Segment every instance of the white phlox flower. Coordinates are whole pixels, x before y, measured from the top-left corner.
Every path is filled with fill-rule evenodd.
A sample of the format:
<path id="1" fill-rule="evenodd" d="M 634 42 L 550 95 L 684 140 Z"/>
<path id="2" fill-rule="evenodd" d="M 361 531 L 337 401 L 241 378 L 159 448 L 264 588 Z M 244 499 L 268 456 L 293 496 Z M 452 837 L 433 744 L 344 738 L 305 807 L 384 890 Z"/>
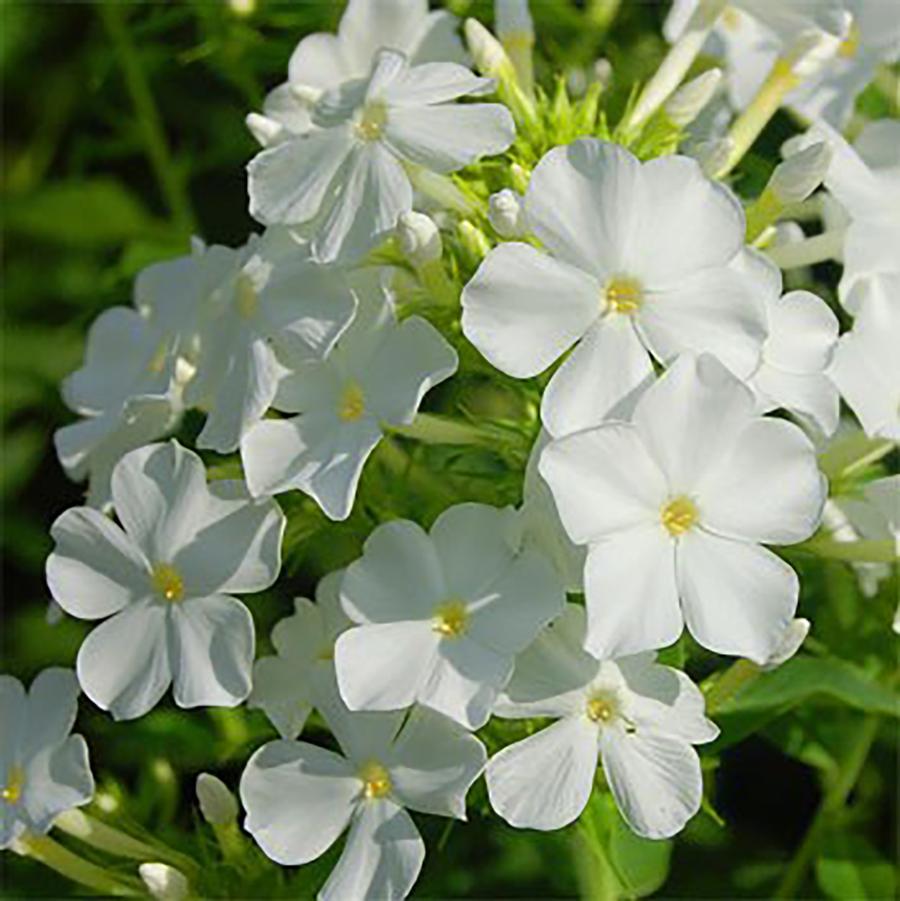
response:
<path id="1" fill-rule="evenodd" d="M 262 708 L 283 739 L 294 739 L 300 734 L 312 708 L 318 705 L 318 700 L 334 680 L 334 644 L 338 636 L 352 624 L 342 609 L 339 598 L 339 588 L 343 575 L 343 569 L 325 576 L 317 586 L 315 604 L 305 598 L 295 598 L 295 614 L 278 621 L 270 636 L 277 655 L 259 658 L 254 665 L 252 691 L 247 701 L 248 708 Z"/>
<path id="2" fill-rule="evenodd" d="M 591 797 L 599 759 L 618 808 L 631 829 L 641 836 L 658 840 L 676 835 L 700 808 L 703 790 L 700 762 L 693 745 L 713 741 L 720 731 L 704 714 L 704 696 L 683 672 L 654 663 L 655 654 L 645 653 L 601 662 L 582 649 L 586 627 L 584 608 L 570 603 L 565 612 L 517 659 L 513 678 L 494 710 L 498 716 L 510 718 L 550 717 L 557 722 L 493 755 L 485 771 L 491 807 L 512 826 L 544 830 L 559 829 L 577 820 Z"/>
<path id="3" fill-rule="evenodd" d="M 429 11 L 427 0 L 349 0 L 340 22 L 337 34 L 315 33 L 306 36 L 298 44 L 290 57 L 287 81 L 271 91 L 265 99 L 262 115 L 253 113 L 247 118 L 248 129 L 264 147 L 293 135 L 304 133 L 314 128 L 310 113 L 318 95 L 345 82 L 366 77 L 378 52 L 383 47 L 407 54 L 413 65 L 430 62 L 465 63 L 465 55 L 461 41 L 456 32 L 458 21 L 453 15 L 443 10 Z"/>
<path id="4" fill-rule="evenodd" d="M 802 422 L 812 424 L 825 436 L 831 436 L 837 428 L 839 417 L 839 397 L 837 387 L 827 373 L 838 341 L 839 321 L 823 299 L 808 291 L 798 290 L 781 295 L 781 272 L 761 254 L 748 250 L 744 257 L 744 265 L 758 267 L 759 281 L 767 286 L 764 296 L 768 320 L 768 336 L 763 345 L 759 367 L 746 382 L 757 397 L 760 414 L 782 407 L 799 417 Z"/>
<path id="5" fill-rule="evenodd" d="M 412 521 L 396 520 L 380 525 L 367 539 L 362 557 L 348 566 L 341 588 L 342 605 L 355 625 L 340 636 L 335 645 L 335 663 L 341 695 L 351 710 L 399 710 L 418 702 L 443 713 L 469 728 L 479 728 L 488 720 L 494 700 L 511 675 L 514 656 L 530 643 L 541 628 L 563 609 L 564 595 L 560 577 L 546 557 L 533 549 L 518 547 L 515 511 L 466 502 L 450 508 L 439 516 L 428 533 Z"/>
<path id="6" fill-rule="evenodd" d="M 844 399 L 856 416 L 867 435 L 900 441 L 900 301 L 900 272 L 894 275 L 880 277 L 872 281 L 869 295 L 851 330 L 840 337 L 829 372 Z"/>
<path id="7" fill-rule="evenodd" d="M 343 755 L 303 742 L 280 740 L 266 744 L 251 756 L 241 779 L 240 796 L 247 814 L 244 826 L 269 858 L 283 865 L 303 864 L 319 857 L 349 829 L 340 858 L 317 896 L 322 901 L 398 901 L 407 895 L 417 879 L 425 854 L 424 842 L 407 810 L 465 820 L 465 794 L 483 770 L 486 755 L 482 743 L 448 718 L 425 708 L 415 708 L 406 716 L 396 713 L 349 713 L 334 690 L 331 701 L 323 712 L 343 751 Z"/>
<path id="8" fill-rule="evenodd" d="M 900 245 L 900 150 L 900 123 L 892 120 L 882 120 L 868 124 L 853 147 L 838 132 L 821 122 L 817 123 L 802 137 L 790 141 L 786 149 L 801 148 L 817 141 L 827 141 L 832 151 L 832 159 L 824 182 L 830 197 L 837 201 L 839 209 L 827 211 L 826 227 L 838 240 L 834 256 L 843 262 L 844 268 L 838 290 L 839 298 L 846 309 L 854 315 L 858 314 L 875 288 L 875 282 L 884 277 L 900 277 L 900 259 L 896 250 Z"/>
<path id="9" fill-rule="evenodd" d="M 312 109 L 313 131 L 291 137 L 259 153 L 247 166 L 251 215 L 263 224 L 310 225 L 312 253 L 321 261 L 356 260 L 383 241 L 395 228 L 399 215 L 412 209 L 413 191 L 406 165 L 413 165 L 438 174 L 456 171 L 486 155 L 503 152 L 516 135 L 512 117 L 504 105 L 478 103 L 456 104 L 451 101 L 488 90 L 493 83 L 454 63 L 431 63 L 410 67 L 405 55 L 391 50 L 380 50 L 369 75 L 325 91 Z"/>
<path id="10" fill-rule="evenodd" d="M 289 370 L 281 377 L 272 406 L 290 417 L 265 419 L 248 430 L 241 443 L 241 453 L 249 489 L 256 497 L 297 488 L 312 497 L 331 519 L 343 520 L 350 514 L 364 463 L 381 438 L 387 426 L 411 423 L 426 392 L 455 373 L 458 361 L 455 351 L 434 327 L 421 317 L 410 317 L 399 324 L 381 284 L 381 274 L 366 274 L 360 290 L 364 295 L 354 321 L 325 360 L 315 361 L 288 352 L 282 357 Z"/>
<path id="11" fill-rule="evenodd" d="M 47 583 L 54 598 L 67 613 L 85 620 L 105 619 L 83 641 L 77 657 L 77 675 L 86 696 L 117 719 L 137 718 L 153 708 L 173 682 L 175 702 L 181 707 L 237 705 L 248 696 L 254 648 L 254 622 L 246 607 L 230 595 L 264 590 L 277 579 L 285 518 L 274 500 L 251 500 L 242 482 L 224 480 L 207 484 L 201 459 L 174 441 L 142 447 L 122 457 L 112 473 L 112 498 L 118 523 L 88 507 L 67 509 L 50 528 L 56 545 L 46 564 Z"/>
<path id="12" fill-rule="evenodd" d="M 785 104 L 807 120 L 822 119 L 840 127 L 849 119 L 856 97 L 870 81 L 879 63 L 895 60 L 900 50 L 900 28 L 897 24 L 893 0 L 753 0 L 733 0 L 719 17 L 707 43 L 708 52 L 726 63 L 728 93 L 734 107 L 740 110 L 747 106 L 761 86 L 773 65 L 803 33 L 819 30 L 840 39 L 836 55 L 787 95 Z M 670 42 L 677 40 L 698 4 L 698 0 L 675 0 L 664 27 L 664 34 Z"/>
<path id="13" fill-rule="evenodd" d="M 594 139 L 582 139 L 547 152 L 533 172 L 526 197 L 526 213 L 530 229 L 547 251 L 517 241 L 501 244 L 490 252 L 462 293 L 464 334 L 495 367 L 517 378 L 536 376 L 576 345 L 549 382 L 543 395 L 541 412 L 544 425 L 555 438 L 594 425 L 629 402 L 653 377 L 652 357 L 666 364 L 683 351 L 713 351 L 738 375 L 745 378 L 756 368 L 766 331 L 766 315 L 754 269 L 738 267 L 743 252 L 745 223 L 742 208 L 728 189 L 706 177 L 692 158 L 669 156 L 642 163 L 622 147 Z"/>
<path id="14" fill-rule="evenodd" d="M 29 833 L 44 834 L 49 831 L 55 818 L 64 811 L 87 804 L 94 793 L 94 783 L 89 764 L 87 744 L 81 735 L 70 735 L 77 713 L 78 684 L 71 670 L 49 667 L 36 676 L 27 693 L 19 679 L 0 674 L 0 832 L 0 849 L 8 849 L 15 840 Z"/>
<path id="15" fill-rule="evenodd" d="M 357 303 L 347 279 L 339 269 L 319 265 L 310 258 L 308 245 L 295 239 L 286 229 L 272 228 L 259 237 L 255 235 L 240 250 L 214 246 L 206 252 L 217 257 L 219 276 L 208 295 L 199 324 L 200 349 L 196 374 L 184 394 L 187 404 L 207 409 L 207 418 L 196 445 L 225 453 L 236 449 L 247 430 L 260 420 L 274 398 L 278 381 L 284 370 L 279 356 L 295 361 L 320 360 L 328 354 L 353 317 Z"/>
<path id="16" fill-rule="evenodd" d="M 818 527 L 827 487 L 811 443 L 799 427 L 786 421 L 759 417 L 752 392 L 711 355 L 684 355 L 640 398 L 630 422 L 609 422 L 552 442 L 543 452 L 538 468 L 552 490 L 562 522 L 574 542 L 588 547 L 584 584 L 588 618 L 587 650 L 603 659 L 671 645 L 680 636 L 684 622 L 697 642 L 713 651 L 765 662 L 794 615 L 798 598 L 798 580 L 794 570 L 761 544 L 791 544 L 808 538 Z"/>

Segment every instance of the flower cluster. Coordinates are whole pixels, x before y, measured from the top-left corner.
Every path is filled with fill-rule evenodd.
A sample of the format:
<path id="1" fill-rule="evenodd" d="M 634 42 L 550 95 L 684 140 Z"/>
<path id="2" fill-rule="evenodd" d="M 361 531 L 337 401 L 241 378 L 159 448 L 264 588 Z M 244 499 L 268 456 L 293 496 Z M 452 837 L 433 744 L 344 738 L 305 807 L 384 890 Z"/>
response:
<path id="1" fill-rule="evenodd" d="M 65 402 L 82 417 L 55 436 L 60 462 L 74 479 L 90 478 L 87 505 L 64 511 L 52 526 L 46 583 L 65 614 L 101 622 L 85 638 L 76 657 L 77 681 L 91 702 L 117 719 L 139 718 L 157 705 L 170 686 L 179 708 L 241 705 L 263 710 L 280 737 L 254 751 L 239 782 L 245 830 L 278 865 L 306 864 L 348 835 L 320 899 L 401 899 L 413 888 L 425 857 L 424 843 L 409 811 L 465 820 L 467 790 L 484 774 L 490 807 L 512 826 L 550 831 L 577 821 L 598 789 L 598 765 L 624 821 L 641 837 L 675 836 L 700 809 L 705 790 L 697 747 L 718 737 L 701 691 L 665 650 L 674 646 L 747 659 L 755 679 L 797 651 L 810 624 L 795 619 L 801 587 L 795 570 L 772 547 L 806 543 L 824 523 L 839 544 L 897 534 L 897 519 L 882 502 L 897 484 L 872 482 L 872 495 L 843 506 L 832 501 L 816 455 L 837 434 L 842 397 L 871 438 L 900 439 L 899 172 L 896 123 L 874 123 L 851 148 L 836 130 L 876 60 L 892 58 L 896 43 L 863 3 L 677 3 L 668 27 L 673 50 L 614 131 L 597 113 L 598 89 L 564 115 L 534 84 L 527 4 L 497 2 L 500 42 L 475 21 L 465 27 L 478 75 L 468 68 L 454 18 L 418 0 L 350 0 L 337 35 L 311 34 L 295 48 L 287 76 L 246 123 L 263 148 L 247 165 L 250 214 L 265 228 L 237 249 L 197 242 L 189 255 L 147 267 L 136 280 L 133 305 L 105 311 L 91 327 L 83 366 L 62 386 Z M 540 398 L 518 424 L 531 458 L 516 473 L 518 506 L 455 497 L 421 522 L 365 505 L 364 467 L 396 435 L 437 444 L 485 440 L 476 418 L 422 416 L 426 394 L 464 367 Z M 76 688 L 72 675 L 51 669 L 37 678 L 27 700 L 18 681 L 2 677 L 2 806 L 4 848 L 90 798 L 93 788 L 83 739 L 71 737 Z M 274 654 L 257 658 L 253 613 L 237 597 L 274 586 L 295 510 L 336 521 L 367 513 L 362 547 L 273 629 Z M 724 180 L 765 122 L 755 96 L 778 88 L 786 105 L 819 121 L 790 146 L 763 195 L 747 203 Z M 727 96 L 741 112 L 727 136 L 695 118 L 720 83 L 719 74 L 675 90 L 704 42 L 724 47 Z M 805 289 L 786 290 L 781 271 L 813 263 L 809 243 L 845 265 L 839 291 L 847 332 L 826 300 Z M 825 236 L 787 240 L 775 228 L 824 181 Z M 234 816 L 226 789 L 208 777 L 197 790 L 208 821 L 223 831 Z M 192 452 L 181 418 L 192 409 L 205 417 Z M 171 873 L 150 868 L 142 877 L 170 884 Z"/>

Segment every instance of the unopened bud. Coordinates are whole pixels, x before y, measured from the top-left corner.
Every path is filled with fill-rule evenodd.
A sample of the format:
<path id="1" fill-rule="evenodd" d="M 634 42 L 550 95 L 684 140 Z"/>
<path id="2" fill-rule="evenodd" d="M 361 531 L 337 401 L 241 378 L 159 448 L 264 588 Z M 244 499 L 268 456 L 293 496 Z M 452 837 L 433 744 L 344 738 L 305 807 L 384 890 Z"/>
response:
<path id="1" fill-rule="evenodd" d="M 528 8 L 528 0 L 495 0 L 495 19 L 497 35 L 504 44 L 509 40 L 521 40 L 529 38 L 533 44 L 534 38 L 534 30 L 533 21 Z"/>
<path id="2" fill-rule="evenodd" d="M 278 142 L 285 130 L 282 123 L 261 114 L 251 112 L 245 118 L 245 125 L 261 146 L 268 147 Z"/>
<path id="3" fill-rule="evenodd" d="M 613 68 L 611 63 L 607 58 L 601 57 L 594 62 L 592 69 L 594 80 L 599 83 L 605 90 L 611 82 L 613 75 Z"/>
<path id="4" fill-rule="evenodd" d="M 500 79 L 507 78 L 515 79 L 514 68 L 507 54 L 502 45 L 492 33 L 476 19 L 470 18 L 465 21 L 464 30 L 467 46 L 477 69 L 482 75 Z"/>
<path id="5" fill-rule="evenodd" d="M 151 897 L 157 901 L 182 901 L 189 895 L 189 885 L 185 876 L 178 870 L 166 864 L 157 862 L 150 862 L 139 865 L 139 874 Z"/>
<path id="6" fill-rule="evenodd" d="M 782 204 L 798 203 L 806 199 L 820 186 L 826 175 L 832 156 L 831 147 L 825 142 L 817 142 L 791 155 L 775 168 L 768 185 Z"/>
<path id="7" fill-rule="evenodd" d="M 290 93 L 297 101 L 308 108 L 312 108 L 320 99 L 324 92 L 322 89 L 308 84 L 292 82 L 289 86 Z"/>
<path id="8" fill-rule="evenodd" d="M 665 104 L 664 109 L 667 117 L 675 126 L 684 127 L 693 122 L 712 98 L 721 81 L 722 73 L 720 69 L 714 68 L 703 73 L 677 90 Z"/>
<path id="9" fill-rule="evenodd" d="M 852 15 L 845 13 L 845 26 L 838 35 L 816 28 L 803 31 L 782 57 L 783 62 L 798 81 L 806 80 L 820 71 L 822 67 L 838 53 L 845 37 L 849 32 L 852 22 Z"/>
<path id="10" fill-rule="evenodd" d="M 236 799 L 224 783 L 214 775 L 207 773 L 202 773 L 197 777 L 195 789 L 202 815 L 206 821 L 212 825 L 228 825 L 236 820 L 238 813 L 238 807 Z"/>
<path id="11" fill-rule="evenodd" d="M 530 173 L 518 163 L 512 163 L 510 167 L 510 171 L 513 187 L 516 192 L 521 195 L 525 195 L 528 189 L 530 178 Z"/>
<path id="12" fill-rule="evenodd" d="M 257 0 L 228 0 L 228 4 L 232 12 L 236 15 L 242 17 L 247 17 L 251 15 L 255 12 L 257 5 Z"/>
<path id="13" fill-rule="evenodd" d="M 523 197 L 512 190 L 508 188 L 492 195 L 489 199 L 488 218 L 491 225 L 498 235 L 505 238 L 513 238 L 522 236 L 526 230 L 524 220 Z"/>
<path id="14" fill-rule="evenodd" d="M 480 260 L 490 251 L 491 247 L 486 235 L 476 226 L 467 219 L 459 223 L 458 229 L 459 237 L 461 242 L 467 251 L 476 258 Z"/>
<path id="15" fill-rule="evenodd" d="M 706 175 L 713 177 L 726 164 L 734 148 L 734 142 L 728 137 L 710 140 L 699 143 L 694 151 L 694 155 Z"/>
<path id="16" fill-rule="evenodd" d="M 442 254 L 442 242 L 439 230 L 433 219 L 423 213 L 408 211 L 399 216 L 395 230 L 395 239 L 400 250 L 413 266 L 418 269 L 427 264 L 440 259 Z"/>
<path id="17" fill-rule="evenodd" d="M 810 630 L 810 621 L 804 618 L 795 618 L 786 628 L 778 645 L 761 666 L 762 670 L 767 671 L 777 668 L 795 655 L 805 640 Z"/>

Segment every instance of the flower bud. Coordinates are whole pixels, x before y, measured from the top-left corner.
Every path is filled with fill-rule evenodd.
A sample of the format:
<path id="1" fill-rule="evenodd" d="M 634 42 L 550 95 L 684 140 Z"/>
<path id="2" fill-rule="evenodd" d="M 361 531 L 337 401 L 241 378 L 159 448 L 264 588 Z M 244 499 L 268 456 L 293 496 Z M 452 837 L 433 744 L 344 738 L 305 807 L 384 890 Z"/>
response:
<path id="1" fill-rule="evenodd" d="M 520 195 L 526 195 L 530 181 L 531 173 L 519 164 L 514 162 L 510 167 L 510 171 L 513 189 Z"/>
<path id="2" fill-rule="evenodd" d="M 601 57 L 596 60 L 593 65 L 592 70 L 593 79 L 601 85 L 604 90 L 609 86 L 613 76 L 613 67 L 610 61 L 606 57 Z"/>
<path id="3" fill-rule="evenodd" d="M 141 878 L 150 896 L 157 901 L 182 901 L 189 895 L 189 886 L 186 877 L 178 870 L 166 864 L 157 862 L 148 862 L 140 865 L 138 869 Z"/>
<path id="4" fill-rule="evenodd" d="M 776 167 L 770 179 L 768 187 L 782 204 L 797 203 L 806 199 L 818 188 L 826 176 L 832 155 L 831 149 L 826 142 L 817 142 L 791 155 Z"/>
<path id="5" fill-rule="evenodd" d="M 467 45 L 476 67 L 480 73 L 487 76 L 500 79 L 515 79 L 514 69 L 510 60 L 502 45 L 492 33 L 477 20 L 470 18 L 465 21 L 464 30 Z"/>
<path id="6" fill-rule="evenodd" d="M 716 67 L 703 73 L 677 90 L 665 104 L 664 109 L 667 117 L 675 126 L 684 127 L 694 121 L 713 96 L 721 81 L 722 71 Z"/>
<path id="7" fill-rule="evenodd" d="M 726 164 L 734 148 L 734 142 L 728 137 L 705 141 L 698 144 L 694 152 L 694 156 L 697 160 L 705 174 L 712 177 Z"/>
<path id="8" fill-rule="evenodd" d="M 795 655 L 805 640 L 810 630 L 810 621 L 804 618 L 795 618 L 786 628 L 778 645 L 761 666 L 762 671 L 773 670 Z"/>
<path id="9" fill-rule="evenodd" d="M 409 211 L 400 215 L 395 230 L 395 238 L 400 250 L 413 266 L 418 269 L 427 264 L 440 259 L 442 254 L 442 241 L 438 227 L 428 215 L 413 211 Z"/>
<path id="10" fill-rule="evenodd" d="M 533 21 L 528 8 L 528 0 L 495 0 L 495 18 L 497 35 L 505 46 L 508 41 L 527 40 L 532 44 L 534 41 L 534 30 Z"/>
<path id="11" fill-rule="evenodd" d="M 798 81 L 806 80 L 820 71 L 825 64 L 837 54 L 852 24 L 852 15 L 845 13 L 844 24 L 840 34 L 836 35 L 817 28 L 812 28 L 801 33 L 782 58 L 784 64 Z"/>
<path id="12" fill-rule="evenodd" d="M 513 238 L 522 236 L 526 230 L 524 220 L 523 197 L 512 190 L 507 188 L 491 195 L 489 201 L 488 218 L 491 225 L 500 237 Z"/>
<path id="13" fill-rule="evenodd" d="M 262 147 L 269 147 L 276 143 L 282 136 L 285 130 L 283 125 L 275 120 L 261 114 L 251 112 L 245 118 L 245 124 L 252 135 Z"/>
<path id="14" fill-rule="evenodd" d="M 313 107 L 318 103 L 324 92 L 322 89 L 308 84 L 293 82 L 289 84 L 289 90 L 292 96 L 300 103 L 309 108 Z"/>
<path id="15" fill-rule="evenodd" d="M 253 14 L 256 10 L 257 4 L 257 0 L 228 0 L 228 5 L 234 15 L 241 17 L 247 17 Z"/>
<path id="16" fill-rule="evenodd" d="M 195 789 L 202 815 L 207 822 L 212 825 L 226 825 L 234 822 L 238 814 L 238 807 L 236 799 L 224 783 L 214 775 L 207 773 L 202 773 L 197 777 Z"/>
<path id="17" fill-rule="evenodd" d="M 483 231 L 467 219 L 459 223 L 458 232 L 460 240 L 465 249 L 474 257 L 479 260 L 486 256 L 491 249 L 491 245 Z"/>

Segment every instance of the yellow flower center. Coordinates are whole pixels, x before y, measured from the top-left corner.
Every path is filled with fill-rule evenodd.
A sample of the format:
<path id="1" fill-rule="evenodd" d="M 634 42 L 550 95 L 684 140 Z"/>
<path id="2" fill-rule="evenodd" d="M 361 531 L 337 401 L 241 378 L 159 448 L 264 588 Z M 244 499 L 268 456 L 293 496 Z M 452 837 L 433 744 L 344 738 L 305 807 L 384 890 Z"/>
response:
<path id="1" fill-rule="evenodd" d="M 9 804 L 15 804 L 20 800 L 24 783 L 24 772 L 21 767 L 14 765 L 10 769 L 7 775 L 7 783 L 0 791 L 0 799 Z"/>
<path id="2" fill-rule="evenodd" d="M 641 285 L 636 279 L 626 276 L 618 276 L 611 279 L 604 288 L 604 298 L 608 310 L 615 313 L 632 314 L 639 310 L 643 302 L 643 293 Z"/>
<path id="3" fill-rule="evenodd" d="M 318 651 L 316 658 L 319 661 L 330 661 L 334 659 L 334 648 L 333 644 L 327 644 Z"/>
<path id="4" fill-rule="evenodd" d="M 681 536 L 695 525 L 699 517 L 699 513 L 695 504 L 690 498 L 682 495 L 674 498 L 665 505 L 661 512 L 661 520 L 663 525 L 673 537 Z"/>
<path id="5" fill-rule="evenodd" d="M 153 586 L 157 593 L 166 600 L 172 602 L 178 602 L 183 598 L 184 590 L 183 581 L 178 571 L 171 565 L 167 563 L 157 563 L 153 568 L 151 576 Z"/>
<path id="6" fill-rule="evenodd" d="M 240 316 L 245 319 L 249 319 L 253 317 L 258 308 L 259 300 L 257 292 L 250 277 L 243 273 L 237 277 L 235 288 L 235 302 L 236 308 Z"/>
<path id="7" fill-rule="evenodd" d="M 167 348 L 164 342 L 161 343 L 156 352 L 150 361 L 147 368 L 150 373 L 158 375 L 163 372 L 166 363 L 167 355 Z"/>
<path id="8" fill-rule="evenodd" d="M 464 634 L 468 627 L 469 615 L 465 603 L 459 600 L 451 600 L 438 605 L 435 610 L 433 629 L 443 637 L 448 638 L 457 638 Z"/>
<path id="9" fill-rule="evenodd" d="M 356 133 L 360 139 L 368 142 L 380 139 L 384 128 L 387 122 L 387 107 L 382 101 L 371 101 L 364 106 L 355 127 Z"/>
<path id="10" fill-rule="evenodd" d="M 838 56 L 847 59 L 853 58 L 857 53 L 859 48 L 861 36 L 859 27 L 855 20 L 851 24 L 847 37 L 840 45 L 838 49 Z"/>
<path id="11" fill-rule="evenodd" d="M 620 715 L 620 706 L 617 698 L 612 693 L 598 693 L 588 700 L 586 706 L 586 713 L 589 719 L 596 723 L 607 724 L 611 722 Z"/>
<path id="12" fill-rule="evenodd" d="M 739 12 L 733 7 L 726 7 L 721 16 L 722 25 L 728 30 L 732 31 L 736 31 L 740 28 L 741 22 L 741 17 Z"/>
<path id="13" fill-rule="evenodd" d="M 390 793 L 392 786 L 388 771 L 377 761 L 370 761 L 363 765 L 359 771 L 358 775 L 363 784 L 363 792 L 366 799 L 381 799 Z"/>
<path id="14" fill-rule="evenodd" d="M 356 382 L 350 382 L 344 389 L 341 395 L 338 405 L 338 415 L 340 419 L 346 422 L 352 422 L 357 420 L 362 417 L 365 412 L 365 398 L 361 388 Z"/>

